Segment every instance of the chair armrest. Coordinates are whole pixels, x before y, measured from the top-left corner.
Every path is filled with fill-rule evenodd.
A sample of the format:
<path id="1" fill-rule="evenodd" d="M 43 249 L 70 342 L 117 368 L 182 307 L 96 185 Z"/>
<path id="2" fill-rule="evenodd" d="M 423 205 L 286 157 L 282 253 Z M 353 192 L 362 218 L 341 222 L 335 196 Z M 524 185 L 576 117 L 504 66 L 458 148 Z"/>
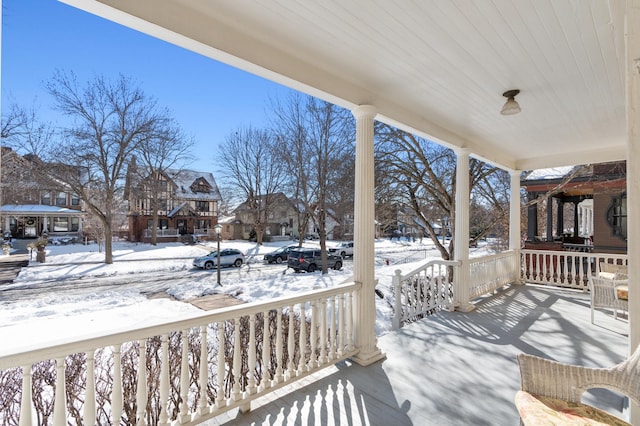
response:
<path id="1" fill-rule="evenodd" d="M 640 404 L 640 344 L 630 358 L 610 368 L 595 368 L 565 364 L 527 354 L 518 354 L 517 357 L 520 368 L 521 378 L 521 389 L 531 394 L 567 400 L 573 402 L 580 402 L 582 394 L 589 388 L 604 388 L 619 392 L 631 398 L 635 403 Z"/>
<path id="2" fill-rule="evenodd" d="M 585 390 L 584 385 L 578 378 L 589 374 L 589 370 L 594 370 L 586 367 L 565 364 L 528 354 L 518 354 L 517 357 L 520 368 L 521 380 L 521 390 L 536 395 L 544 396 L 561 399 L 574 402 L 580 402 L 582 394 Z"/>

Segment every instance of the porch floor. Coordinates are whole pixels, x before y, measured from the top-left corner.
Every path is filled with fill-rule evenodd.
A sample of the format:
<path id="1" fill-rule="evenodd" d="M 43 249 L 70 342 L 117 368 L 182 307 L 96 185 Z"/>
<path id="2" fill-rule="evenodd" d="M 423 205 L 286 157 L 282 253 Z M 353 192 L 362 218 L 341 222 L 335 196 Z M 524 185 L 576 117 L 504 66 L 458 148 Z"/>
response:
<path id="1" fill-rule="evenodd" d="M 589 295 L 578 291 L 531 285 L 516 286 L 505 288 L 496 295 L 477 301 L 475 310 L 469 313 L 443 312 L 382 336 L 378 344 L 388 357 L 368 367 L 361 367 L 347 361 L 317 373 L 252 403 L 252 411 L 243 414 L 233 410 L 205 423 L 211 425 L 249 424 L 296 425 L 518 425 L 519 417 L 512 400 L 519 387 L 519 372 L 515 355 L 524 352 L 566 362 L 592 366 L 610 366 L 622 360 L 627 352 L 628 323 L 626 318 L 615 320 L 607 311 L 596 311 L 596 325 L 590 323 Z M 624 399 L 604 389 L 585 394 L 584 400 L 623 417 Z"/>

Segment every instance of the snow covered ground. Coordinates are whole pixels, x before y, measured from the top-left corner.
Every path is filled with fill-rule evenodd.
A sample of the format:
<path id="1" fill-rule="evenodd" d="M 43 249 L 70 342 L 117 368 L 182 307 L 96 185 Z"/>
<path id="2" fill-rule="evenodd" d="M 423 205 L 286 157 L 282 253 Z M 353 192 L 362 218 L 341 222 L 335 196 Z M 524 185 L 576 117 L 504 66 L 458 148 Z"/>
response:
<path id="1" fill-rule="evenodd" d="M 267 300 L 320 288 L 331 287 L 351 279 L 353 262 L 347 259 L 341 271 L 330 270 L 328 274 L 314 273 L 296 273 L 282 265 L 263 266 L 263 254 L 292 242 L 266 243 L 262 246 L 244 241 L 222 241 L 221 248 L 231 247 L 241 249 L 247 257 L 246 264 L 239 268 L 223 269 L 223 287 L 217 285 L 215 270 L 202 272 L 192 279 L 177 279 L 175 284 L 170 284 L 167 292 L 172 298 L 149 298 L 139 289 L 110 289 L 106 291 L 56 294 L 55 284 L 71 280 L 81 283 L 96 279 L 129 279 L 133 282 L 147 276 L 158 273 L 173 274 L 178 278 L 193 269 L 192 260 L 215 248 L 215 243 L 209 242 L 195 247 L 176 243 L 152 245 L 121 242 L 114 242 L 114 264 L 104 265 L 104 253 L 99 252 L 97 244 L 48 245 L 45 265 L 33 261 L 23 269 L 13 284 L 3 285 L 2 290 L 37 286 L 47 284 L 48 289 L 39 297 L 17 300 L 0 299 L 0 342 L 9 342 L 26 339 L 38 342 L 105 331 L 123 329 L 133 324 L 144 325 L 185 318 L 200 313 L 200 309 L 186 302 L 200 296 L 217 293 L 226 293 L 247 302 Z M 425 239 L 424 243 L 416 242 L 381 240 L 376 241 L 376 277 L 379 281 L 378 288 L 388 294 L 390 290 L 391 278 L 395 270 L 410 271 L 426 260 L 441 257 L 431 242 Z M 391 308 L 387 299 L 376 298 L 377 312 L 377 331 L 380 336 L 391 329 Z M 329 241 L 328 246 L 336 244 Z"/>

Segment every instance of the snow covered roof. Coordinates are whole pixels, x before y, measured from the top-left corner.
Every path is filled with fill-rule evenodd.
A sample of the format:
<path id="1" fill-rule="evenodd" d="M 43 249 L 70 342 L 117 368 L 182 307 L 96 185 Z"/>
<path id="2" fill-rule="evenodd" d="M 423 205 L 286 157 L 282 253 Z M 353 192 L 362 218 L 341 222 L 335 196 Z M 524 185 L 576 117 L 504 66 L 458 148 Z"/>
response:
<path id="1" fill-rule="evenodd" d="M 0 213 L 13 215 L 52 216 L 78 216 L 83 215 L 82 211 L 62 207 L 46 205 L 32 204 L 23 204 L 19 205 L 4 205 L 0 207 Z"/>
<path id="2" fill-rule="evenodd" d="M 533 180 L 554 179 L 558 179 L 562 178 L 568 174 L 573 170 L 575 166 L 563 166 L 565 167 L 560 167 L 541 169 L 533 170 L 522 180 Z"/>
<path id="3" fill-rule="evenodd" d="M 208 172 L 202 172 L 190 170 L 177 170 L 171 169 L 167 171 L 167 175 L 173 182 L 176 186 L 176 190 L 175 195 L 179 198 L 194 200 L 221 200 L 222 198 L 212 173 Z M 209 192 L 204 192 L 194 191 L 193 184 L 200 180 L 204 181 L 210 188 Z"/>

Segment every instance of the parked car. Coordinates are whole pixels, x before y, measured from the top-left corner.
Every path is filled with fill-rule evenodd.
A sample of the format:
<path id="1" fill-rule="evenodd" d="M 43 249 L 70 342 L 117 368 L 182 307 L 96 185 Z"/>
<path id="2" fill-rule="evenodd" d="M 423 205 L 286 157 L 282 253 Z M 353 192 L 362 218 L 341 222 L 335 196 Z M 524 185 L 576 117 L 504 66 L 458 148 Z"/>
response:
<path id="1" fill-rule="evenodd" d="M 245 262 L 245 255 L 240 250 L 234 249 L 223 249 L 220 253 L 220 266 L 232 266 L 239 267 Z M 218 266 L 217 251 L 213 251 L 205 256 L 194 259 L 193 266 L 205 269 L 214 269 Z"/>
<path id="2" fill-rule="evenodd" d="M 350 256 L 352 257 L 354 253 L 354 245 L 353 241 L 349 241 L 347 242 L 341 242 L 334 247 L 330 248 L 329 247 L 329 252 L 334 254 L 338 254 L 344 258 L 345 257 Z"/>
<path id="3" fill-rule="evenodd" d="M 298 272 L 302 270 L 309 272 L 313 272 L 322 267 L 321 249 L 305 248 L 296 248 L 290 251 L 288 259 L 288 266 Z M 342 256 L 335 254 L 327 253 L 327 267 L 337 270 L 342 269 Z"/>
<path id="4" fill-rule="evenodd" d="M 264 261 L 268 263 L 275 263 L 280 264 L 288 260 L 289 252 L 298 246 L 292 245 L 294 246 L 283 246 L 271 252 L 264 255 Z"/>

